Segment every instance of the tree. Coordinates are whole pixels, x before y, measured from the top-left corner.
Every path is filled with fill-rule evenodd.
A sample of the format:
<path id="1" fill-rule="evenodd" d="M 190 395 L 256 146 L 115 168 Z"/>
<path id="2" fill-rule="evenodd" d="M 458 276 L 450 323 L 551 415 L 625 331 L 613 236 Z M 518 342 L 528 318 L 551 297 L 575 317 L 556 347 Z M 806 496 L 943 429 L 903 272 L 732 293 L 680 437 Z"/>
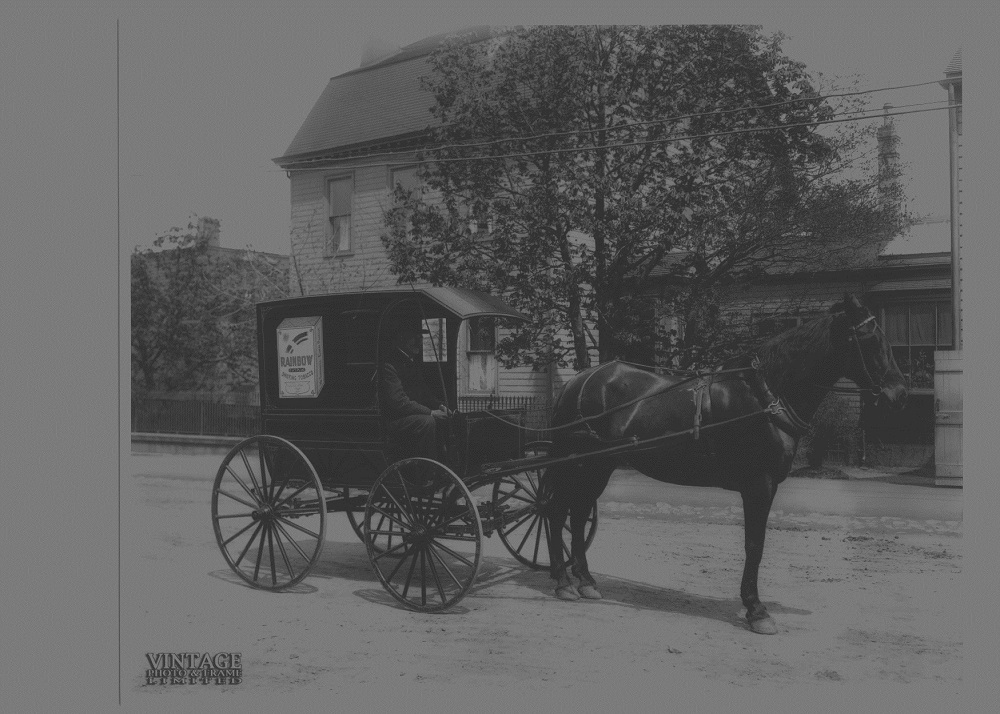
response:
<path id="1" fill-rule="evenodd" d="M 136 249 L 131 258 L 131 358 L 133 395 L 139 396 L 150 391 L 201 390 L 212 391 L 226 386 L 253 384 L 257 381 L 257 356 L 255 302 L 288 296 L 288 267 L 251 250 L 237 251 L 212 246 L 211 236 L 218 233 L 218 220 L 193 216 L 185 228 L 176 227 L 154 240 L 155 249 Z"/>
<path id="2" fill-rule="evenodd" d="M 434 115 L 441 123 L 420 158 L 422 191 L 396 190 L 394 207 L 387 212 L 383 241 L 400 282 L 464 285 L 500 294 L 536 320 L 515 330 L 499 346 L 505 364 L 571 362 L 578 368 L 589 365 L 591 349 L 605 362 L 655 338 L 649 294 L 654 279 L 664 286 L 661 308 L 684 319 L 684 335 L 667 348 L 687 366 L 717 359 L 736 344 L 725 340 L 722 305 L 733 286 L 774 270 L 813 269 L 874 256 L 898 230 L 901 210 L 878 191 L 878 172 L 868 170 L 872 129 L 848 124 L 819 125 L 860 106 L 859 98 L 825 99 L 803 66 L 780 52 L 781 35 L 766 36 L 757 28 L 723 26 L 609 27 L 557 27 L 512 28 L 485 42 L 447 44 L 431 57 L 432 71 L 423 84 L 435 97 Z"/>

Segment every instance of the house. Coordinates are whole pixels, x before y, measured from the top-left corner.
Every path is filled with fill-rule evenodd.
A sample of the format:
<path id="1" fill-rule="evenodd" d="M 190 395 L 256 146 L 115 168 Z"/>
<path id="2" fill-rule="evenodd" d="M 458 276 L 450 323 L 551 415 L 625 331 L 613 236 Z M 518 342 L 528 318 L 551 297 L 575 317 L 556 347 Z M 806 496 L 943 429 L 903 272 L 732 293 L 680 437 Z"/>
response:
<path id="1" fill-rule="evenodd" d="M 352 291 L 388 287 L 396 284 L 380 239 L 384 211 L 391 205 L 391 190 L 397 183 L 408 189 L 415 181 L 414 152 L 428 136 L 433 98 L 420 90 L 420 77 L 429 70 L 428 56 L 449 35 L 440 35 L 414 43 L 392 54 L 369 56 L 361 67 L 331 79 L 288 147 L 274 162 L 288 173 L 291 185 L 291 294 Z M 951 292 L 952 257 L 947 242 L 940 241 L 956 224 L 954 219 L 931 218 L 915 224 L 870 265 L 809 275 L 789 274 L 770 276 L 733 301 L 731 310 L 765 335 L 824 311 L 847 290 L 863 295 L 887 330 L 901 365 L 909 375 L 915 397 L 905 413 L 894 421 L 862 419 L 868 437 L 892 448 L 894 460 L 919 465 L 928 459 L 933 449 L 934 400 L 933 369 L 935 351 L 952 349 L 957 344 Z M 566 375 L 563 371 L 500 370 L 492 353 L 497 334 L 491 324 L 474 325 L 459 337 L 464 356 L 459 393 L 464 399 L 489 395 L 537 395 L 546 404 Z M 800 296 L 800 308 L 793 314 L 774 315 L 773 297 L 794 293 Z M 458 41 L 475 42 L 490 37 L 490 28 L 478 27 L 459 33 Z"/>
<path id="2" fill-rule="evenodd" d="M 434 97 L 420 89 L 420 76 L 428 72 L 428 57 L 447 37 L 474 43 L 492 36 L 489 27 L 475 27 L 454 35 L 446 33 L 422 40 L 386 57 L 374 56 L 358 68 L 331 79 L 283 155 L 273 160 L 288 173 L 291 184 L 291 291 L 293 295 L 378 289 L 397 285 L 380 238 L 384 228 L 383 215 L 391 202 L 391 190 L 397 183 L 408 189 L 416 183 L 415 151 L 427 137 Z M 553 391 L 552 372 L 534 372 L 528 367 L 501 371 L 495 357 L 496 329 L 490 321 L 464 326 L 458 342 L 464 358 L 460 367 L 460 400 L 466 404 L 488 402 L 504 396 L 525 395 L 545 402 Z"/>

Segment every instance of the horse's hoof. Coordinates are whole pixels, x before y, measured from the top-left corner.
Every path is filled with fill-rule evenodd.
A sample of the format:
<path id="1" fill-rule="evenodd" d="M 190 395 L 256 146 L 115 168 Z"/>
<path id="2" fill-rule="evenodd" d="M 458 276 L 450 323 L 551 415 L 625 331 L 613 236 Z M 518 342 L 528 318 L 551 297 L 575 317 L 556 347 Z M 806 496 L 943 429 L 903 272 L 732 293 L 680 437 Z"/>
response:
<path id="1" fill-rule="evenodd" d="M 558 598 L 564 600 L 571 601 L 580 600 L 580 595 L 573 584 L 557 587 L 555 591 Z"/>
<path id="2" fill-rule="evenodd" d="M 750 629 L 754 632 L 760 634 L 772 635 L 777 633 L 777 627 L 775 621 L 769 616 L 768 616 L 749 622 Z"/>
<path id="3" fill-rule="evenodd" d="M 595 586 L 588 584 L 583 584 L 577 588 L 580 596 L 587 599 L 598 600 L 602 599 L 602 596 Z"/>

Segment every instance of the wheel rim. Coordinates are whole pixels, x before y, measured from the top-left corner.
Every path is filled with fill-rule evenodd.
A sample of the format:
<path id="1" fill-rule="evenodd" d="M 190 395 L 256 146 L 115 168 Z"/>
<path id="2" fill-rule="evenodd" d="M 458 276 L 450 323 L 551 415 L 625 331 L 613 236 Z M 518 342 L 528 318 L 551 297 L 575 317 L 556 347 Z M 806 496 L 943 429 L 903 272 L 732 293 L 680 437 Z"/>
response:
<path id="1" fill-rule="evenodd" d="M 271 436 L 256 436 L 245 440 L 232 449 L 223 461 L 216 475 L 212 495 L 212 519 L 217 542 L 227 563 L 240 578 L 253 587 L 269 590 L 282 590 L 301 581 L 319 559 L 325 540 L 326 510 L 325 495 L 317 473 L 302 451 L 286 440 Z"/>
<path id="2" fill-rule="evenodd" d="M 376 481 L 369 496 L 363 523 L 369 558 L 377 577 L 392 597 L 410 609 L 428 612 L 442 610 L 454 605 L 465 596 L 475 579 L 481 559 L 482 529 L 476 505 L 466 485 L 447 467 L 428 459 L 408 459 L 392 464 Z"/>
<path id="3" fill-rule="evenodd" d="M 497 533 L 507 549 L 516 560 L 534 569 L 540 570 L 548 568 L 550 564 L 548 545 L 550 538 L 550 528 L 548 518 L 548 509 L 551 498 L 551 489 L 545 482 L 541 470 L 530 470 L 519 473 L 503 476 L 494 485 L 493 512 L 502 518 L 502 523 L 497 529 Z M 587 518 L 585 529 L 585 548 L 589 548 L 595 536 L 597 525 L 597 512 L 596 505 Z M 571 557 L 568 544 L 572 541 L 568 517 L 563 529 L 563 552 L 567 563 Z"/>

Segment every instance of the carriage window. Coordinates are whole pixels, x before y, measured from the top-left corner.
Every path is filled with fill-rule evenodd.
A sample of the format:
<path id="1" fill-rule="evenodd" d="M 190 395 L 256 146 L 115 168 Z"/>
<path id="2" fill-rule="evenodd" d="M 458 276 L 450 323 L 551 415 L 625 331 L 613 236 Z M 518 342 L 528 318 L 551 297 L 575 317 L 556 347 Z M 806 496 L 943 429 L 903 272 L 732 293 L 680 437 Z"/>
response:
<path id="1" fill-rule="evenodd" d="M 447 343 L 446 320 L 442 318 L 424 319 L 423 332 L 423 362 L 447 362 Z"/>
<path id="2" fill-rule="evenodd" d="M 469 344 L 467 352 L 468 366 L 469 391 L 478 392 L 496 392 L 497 366 L 495 353 L 496 345 L 496 324 L 494 318 L 471 318 L 468 323 L 469 329 Z"/>
<path id="3" fill-rule="evenodd" d="M 330 180 L 327 184 L 327 195 L 329 210 L 329 220 L 331 229 L 328 235 L 325 254 L 329 256 L 346 253 L 352 251 L 351 230 L 351 209 L 353 190 L 353 177 L 345 177 Z"/>

